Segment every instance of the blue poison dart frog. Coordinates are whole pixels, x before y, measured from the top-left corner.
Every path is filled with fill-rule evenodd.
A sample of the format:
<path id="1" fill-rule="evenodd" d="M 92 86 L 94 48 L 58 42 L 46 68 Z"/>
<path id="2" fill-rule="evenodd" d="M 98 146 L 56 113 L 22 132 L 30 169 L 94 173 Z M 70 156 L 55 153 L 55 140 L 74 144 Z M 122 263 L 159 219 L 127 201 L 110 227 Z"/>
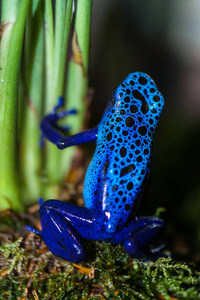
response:
<path id="1" fill-rule="evenodd" d="M 86 248 L 83 240 L 97 240 L 110 242 L 115 245 L 122 244 L 129 255 L 133 257 L 144 258 L 153 254 L 159 256 L 160 249 L 152 246 L 157 237 L 163 232 L 164 224 L 161 219 L 154 217 L 139 217 L 135 216 L 141 193 L 149 173 L 152 143 L 155 129 L 164 105 L 163 97 L 150 77 L 143 73 L 138 72 L 130 74 L 114 91 L 112 99 L 108 104 L 101 121 L 97 127 L 66 138 L 59 130 L 57 121 L 67 115 L 75 113 L 74 110 L 57 113 L 58 108 L 63 104 L 60 97 L 58 104 L 49 115 L 45 116 L 41 123 L 41 128 L 43 135 L 60 149 L 79 144 L 95 141 L 96 145 L 95 153 L 86 173 L 83 192 L 85 207 L 81 207 L 68 203 L 56 200 L 48 200 L 40 205 L 40 215 L 42 230 L 39 231 L 28 226 L 28 229 L 41 236 L 51 252 L 59 257 L 77 263 L 86 259 Z"/>

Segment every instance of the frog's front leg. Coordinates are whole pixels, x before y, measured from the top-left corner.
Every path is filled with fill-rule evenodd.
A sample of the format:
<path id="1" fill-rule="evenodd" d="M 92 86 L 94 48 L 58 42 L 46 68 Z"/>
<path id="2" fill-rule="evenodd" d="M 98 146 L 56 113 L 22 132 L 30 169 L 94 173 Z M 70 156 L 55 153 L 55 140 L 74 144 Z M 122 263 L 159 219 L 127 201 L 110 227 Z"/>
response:
<path id="1" fill-rule="evenodd" d="M 96 141 L 98 128 L 91 129 L 74 135 L 72 136 L 66 137 L 62 132 L 63 129 L 65 131 L 70 129 L 67 127 L 63 127 L 58 125 L 58 121 L 68 115 L 75 114 L 76 110 L 73 109 L 68 111 L 63 111 L 59 113 L 57 111 L 63 104 L 63 98 L 61 97 L 58 99 L 58 103 L 50 113 L 44 117 L 40 125 L 40 127 L 43 136 L 56 145 L 59 149 L 63 149 L 72 146 L 80 144 L 89 142 Z"/>
<path id="2" fill-rule="evenodd" d="M 146 258 L 150 259 L 153 257 L 155 258 L 157 255 L 156 250 L 152 252 L 149 246 L 156 240 L 158 239 L 158 238 L 164 230 L 164 222 L 160 219 L 153 217 L 143 217 L 139 218 L 136 218 L 137 226 L 139 227 L 137 231 L 135 228 L 135 223 L 134 226 L 134 230 L 131 230 L 130 235 L 124 240 L 123 244 L 126 251 L 131 257 Z M 130 230 L 133 225 L 134 221 L 129 224 Z M 158 256 L 163 256 L 159 252 Z M 157 251 L 157 253 L 160 249 L 158 246 Z"/>
<path id="3" fill-rule="evenodd" d="M 126 251 L 131 257 L 140 258 L 146 258 L 150 259 L 154 257 L 154 258 L 164 255 L 159 252 L 162 248 L 162 245 L 157 248 L 152 248 L 148 247 L 153 244 L 164 231 L 164 223 L 161 219 L 154 217 L 136 217 L 126 225 L 121 230 L 117 232 L 112 242 L 115 244 L 122 243 Z"/>

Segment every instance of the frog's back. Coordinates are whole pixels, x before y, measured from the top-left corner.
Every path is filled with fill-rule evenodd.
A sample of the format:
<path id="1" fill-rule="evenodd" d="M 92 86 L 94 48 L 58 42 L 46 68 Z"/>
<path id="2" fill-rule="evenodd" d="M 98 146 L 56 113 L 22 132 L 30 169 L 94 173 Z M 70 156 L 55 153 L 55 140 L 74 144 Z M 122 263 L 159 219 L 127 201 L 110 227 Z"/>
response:
<path id="1" fill-rule="evenodd" d="M 101 228 L 102 226 L 106 232 L 114 232 L 122 227 L 127 220 L 131 213 L 134 213 L 138 204 L 138 199 L 141 192 L 142 186 L 149 171 L 150 159 L 153 135 L 163 107 L 164 101 L 153 80 L 146 74 L 137 72 L 129 75 L 124 81 L 115 91 L 112 99 L 109 103 L 99 126 L 96 151 L 86 174 L 84 189 L 84 199 L 86 208 L 93 209 Z"/>

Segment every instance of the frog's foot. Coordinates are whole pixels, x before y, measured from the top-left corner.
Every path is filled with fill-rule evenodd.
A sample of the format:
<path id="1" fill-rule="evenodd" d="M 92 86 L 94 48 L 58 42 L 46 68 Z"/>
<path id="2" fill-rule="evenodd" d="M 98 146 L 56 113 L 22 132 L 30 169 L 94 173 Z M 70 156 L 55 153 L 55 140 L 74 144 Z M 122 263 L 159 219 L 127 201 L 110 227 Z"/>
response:
<path id="1" fill-rule="evenodd" d="M 158 239 L 161 235 L 163 233 L 164 227 L 164 222 L 160 219 L 153 217 L 146 217 L 144 218 L 140 217 L 142 218 L 137 218 L 133 221 L 128 224 L 129 229 L 131 229 L 130 233 L 124 241 L 123 240 L 124 247 L 126 251 L 130 256 L 138 258 L 149 259 L 157 258 L 161 256 L 163 256 L 161 252 L 163 245 L 161 245 L 158 247 L 150 247 L 153 245 L 154 241 Z"/>
<path id="2" fill-rule="evenodd" d="M 59 97 L 58 99 L 58 103 L 57 104 L 53 109 L 47 116 L 51 117 L 53 123 L 54 122 L 58 122 L 56 121 L 68 115 L 75 114 L 78 112 L 74 109 L 67 111 L 63 111 L 59 113 L 57 113 L 58 109 L 62 107 L 64 103 L 64 99 L 63 97 Z M 64 128 L 66 127 L 62 127 L 60 128 Z"/>
<path id="3" fill-rule="evenodd" d="M 64 137 L 64 136 L 61 131 L 67 131 L 71 128 L 68 126 L 59 126 L 57 123 L 58 121 L 66 116 L 77 113 L 78 112 L 74 109 L 67 111 L 63 111 L 59 113 L 57 113 L 58 109 L 63 105 L 63 97 L 59 97 L 58 99 L 58 103 L 49 114 L 44 117 L 40 124 L 40 128 L 42 132 L 42 137 L 40 143 L 42 145 L 43 145 L 43 141 L 42 140 L 44 137 L 48 139 L 50 141 L 55 144 L 57 141 Z"/>

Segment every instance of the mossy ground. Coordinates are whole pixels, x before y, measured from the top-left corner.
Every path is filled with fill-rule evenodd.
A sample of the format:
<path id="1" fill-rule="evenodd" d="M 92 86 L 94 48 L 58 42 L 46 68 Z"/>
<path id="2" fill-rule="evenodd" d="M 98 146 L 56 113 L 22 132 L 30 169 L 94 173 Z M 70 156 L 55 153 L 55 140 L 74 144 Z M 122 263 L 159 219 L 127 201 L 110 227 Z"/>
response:
<path id="1" fill-rule="evenodd" d="M 88 261 L 78 265 L 67 262 L 56 257 L 50 253 L 40 238 L 25 229 L 25 225 L 30 224 L 34 226 L 38 226 L 38 219 L 31 214 L 16 214 L 9 210 L 0 211 L 0 240 L 1 244 L 0 251 L 0 300 L 8 299 L 19 300 L 32 299 L 36 300 L 41 299 L 91 299 L 159 299 L 164 300 L 187 299 L 200 299 L 200 273 L 196 270 L 194 265 L 189 265 L 182 262 L 176 262 L 169 258 L 161 258 L 155 261 L 149 261 L 145 262 L 135 259 L 130 258 L 125 252 L 120 245 L 115 247 L 108 243 L 91 242 L 87 244 L 88 250 Z"/>

